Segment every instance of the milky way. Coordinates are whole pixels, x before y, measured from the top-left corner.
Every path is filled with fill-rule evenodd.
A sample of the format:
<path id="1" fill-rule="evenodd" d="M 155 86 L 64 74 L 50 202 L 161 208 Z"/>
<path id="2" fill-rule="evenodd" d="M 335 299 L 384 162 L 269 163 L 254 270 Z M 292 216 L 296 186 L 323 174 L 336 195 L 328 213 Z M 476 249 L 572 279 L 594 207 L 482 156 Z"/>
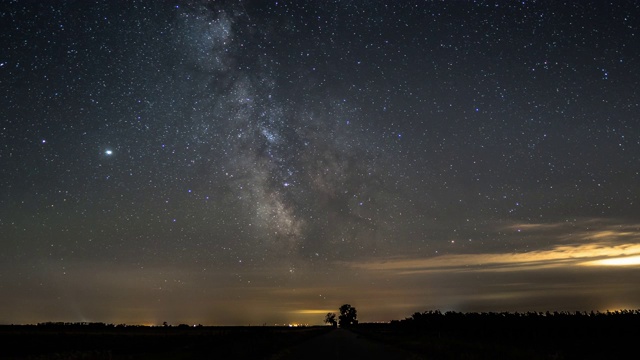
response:
<path id="1" fill-rule="evenodd" d="M 575 3 L 460 1 L 353 1 L 132 1 L 125 4 L 106 1 L 3 2 L 1 11 L 4 51 L 0 56 L 2 118 L 0 154 L 0 291 L 12 294 L 1 301 L 0 322 L 72 321 L 173 322 L 190 321 L 213 324 L 242 324 L 249 322 L 322 321 L 322 314 L 346 302 L 357 305 L 366 320 L 387 320 L 430 309 L 489 310 L 640 307 L 637 264 L 632 259 L 610 267 L 596 261 L 640 254 L 640 215 L 639 24 L 640 7 L 632 1 Z M 610 277 L 630 279 L 598 292 Z"/>

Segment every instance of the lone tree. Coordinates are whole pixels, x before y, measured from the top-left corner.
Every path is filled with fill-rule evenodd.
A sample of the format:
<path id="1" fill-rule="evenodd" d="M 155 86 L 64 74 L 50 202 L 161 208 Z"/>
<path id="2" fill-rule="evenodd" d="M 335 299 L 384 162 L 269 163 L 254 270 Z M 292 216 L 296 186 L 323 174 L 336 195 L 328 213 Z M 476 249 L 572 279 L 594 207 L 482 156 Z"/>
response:
<path id="1" fill-rule="evenodd" d="M 337 327 L 336 313 L 327 313 L 324 321 L 326 324 L 330 324 L 333 328 Z"/>
<path id="2" fill-rule="evenodd" d="M 357 316 L 357 311 L 355 307 L 353 307 L 349 304 L 343 304 L 339 309 L 339 321 L 340 327 L 347 327 L 355 325 L 358 323 Z"/>

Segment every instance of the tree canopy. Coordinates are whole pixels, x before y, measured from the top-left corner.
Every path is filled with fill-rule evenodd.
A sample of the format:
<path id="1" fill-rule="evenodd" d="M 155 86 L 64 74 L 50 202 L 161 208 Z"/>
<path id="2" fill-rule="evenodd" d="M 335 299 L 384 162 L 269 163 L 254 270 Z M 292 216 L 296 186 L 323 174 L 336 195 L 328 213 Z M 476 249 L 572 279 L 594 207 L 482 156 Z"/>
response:
<path id="1" fill-rule="evenodd" d="M 336 314 L 331 312 L 326 314 L 324 322 L 333 326 L 334 327 L 338 326 L 337 325 Z"/>
<path id="2" fill-rule="evenodd" d="M 357 316 L 357 311 L 355 307 L 353 307 L 349 304 L 343 304 L 339 309 L 339 323 L 340 327 L 347 327 L 355 325 L 358 323 Z"/>

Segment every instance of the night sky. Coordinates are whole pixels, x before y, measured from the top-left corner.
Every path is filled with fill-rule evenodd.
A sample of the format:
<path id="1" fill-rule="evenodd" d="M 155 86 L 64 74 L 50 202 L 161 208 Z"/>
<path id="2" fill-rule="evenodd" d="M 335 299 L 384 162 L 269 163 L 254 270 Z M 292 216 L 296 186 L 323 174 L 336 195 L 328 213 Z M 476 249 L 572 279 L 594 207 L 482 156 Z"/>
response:
<path id="1" fill-rule="evenodd" d="M 0 294 L 0 323 L 32 323 L 48 321 L 224 325 L 322 323 L 325 314 L 348 302 L 357 308 L 360 321 L 388 321 L 431 309 L 463 311 L 599 311 L 640 308 L 640 3 L 636 1 L 272 1 L 1 1 L 0 6 Z"/>

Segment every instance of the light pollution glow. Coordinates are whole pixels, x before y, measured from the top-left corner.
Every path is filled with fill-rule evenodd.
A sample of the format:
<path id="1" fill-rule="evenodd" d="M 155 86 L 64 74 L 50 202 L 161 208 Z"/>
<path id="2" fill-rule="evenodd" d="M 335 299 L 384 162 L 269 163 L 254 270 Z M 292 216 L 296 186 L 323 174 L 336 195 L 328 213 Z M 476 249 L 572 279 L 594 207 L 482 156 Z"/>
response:
<path id="1" fill-rule="evenodd" d="M 640 264 L 640 232 L 635 225 L 620 225 L 597 219 L 586 219 L 571 223 L 543 224 L 517 224 L 499 227 L 495 231 L 511 231 L 539 242 L 544 239 L 555 245 L 546 249 L 518 252 L 451 253 L 428 257 L 407 256 L 382 259 L 368 258 L 350 261 L 335 261 L 320 274 L 309 279 L 310 265 L 300 262 L 286 286 L 273 288 L 251 285 L 268 281 L 269 273 L 259 270 L 244 273 L 242 282 L 221 272 L 158 266 L 141 268 L 81 263 L 67 266 L 63 272 L 49 271 L 33 275 L 31 281 L 7 290 L 21 296 L 21 303 L 12 302 L 10 298 L 0 299 L 0 306 L 14 309 L 15 316 L 24 322 L 37 321 L 52 313 L 61 314 L 50 320 L 162 324 L 161 322 L 212 325 L 237 324 L 321 324 L 325 313 L 335 312 L 343 302 L 357 306 L 361 321 L 386 321 L 403 318 L 417 311 L 432 309 L 467 311 L 601 310 L 640 307 L 640 290 L 631 285 L 640 281 L 637 269 Z M 217 283 L 216 291 L 207 290 L 206 284 Z M 13 318 L 5 316 L 2 322 L 11 323 Z M 69 284 L 76 284 L 73 291 L 67 291 Z M 41 299 L 58 299 L 43 304 Z M 282 271 L 289 271 L 284 263 Z"/>
<path id="2" fill-rule="evenodd" d="M 590 265 L 595 266 L 599 265 L 610 266 L 631 266 L 640 265 L 640 254 L 635 256 L 623 257 L 603 259 L 601 260 L 596 260 L 589 262 L 583 264 Z"/>

